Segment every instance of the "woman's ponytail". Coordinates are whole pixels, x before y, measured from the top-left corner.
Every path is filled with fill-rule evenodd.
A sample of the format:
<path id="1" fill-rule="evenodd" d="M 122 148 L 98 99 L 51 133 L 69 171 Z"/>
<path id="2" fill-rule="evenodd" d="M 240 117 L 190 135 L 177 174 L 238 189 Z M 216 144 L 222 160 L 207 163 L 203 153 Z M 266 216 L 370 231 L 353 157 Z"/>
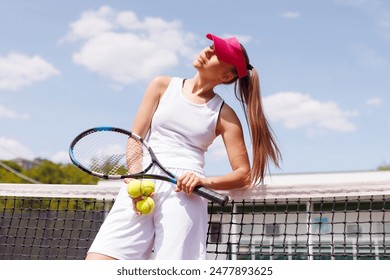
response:
<path id="1" fill-rule="evenodd" d="M 269 168 L 269 159 L 279 168 L 279 162 L 281 158 L 281 154 L 276 142 L 273 132 L 265 116 L 262 104 L 258 71 L 249 64 L 249 60 L 245 49 L 242 47 L 244 55 L 247 61 L 249 75 L 237 80 L 235 87 L 235 93 L 237 98 L 240 102 L 244 111 L 251 137 L 252 143 L 253 156 L 252 161 L 251 176 L 250 180 L 252 184 L 263 181 L 266 172 Z"/>

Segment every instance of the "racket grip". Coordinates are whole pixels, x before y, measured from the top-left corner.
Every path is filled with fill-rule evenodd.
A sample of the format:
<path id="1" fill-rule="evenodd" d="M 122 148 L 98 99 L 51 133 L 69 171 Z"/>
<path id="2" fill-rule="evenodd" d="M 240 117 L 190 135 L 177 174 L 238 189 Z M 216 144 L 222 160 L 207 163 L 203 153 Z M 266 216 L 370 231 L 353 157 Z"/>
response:
<path id="1" fill-rule="evenodd" d="M 224 206 L 228 203 L 229 199 L 230 198 L 226 195 L 223 195 L 205 187 L 199 186 L 198 186 L 194 188 L 193 192 L 200 196 L 205 198 L 220 205 L 220 206 Z"/>

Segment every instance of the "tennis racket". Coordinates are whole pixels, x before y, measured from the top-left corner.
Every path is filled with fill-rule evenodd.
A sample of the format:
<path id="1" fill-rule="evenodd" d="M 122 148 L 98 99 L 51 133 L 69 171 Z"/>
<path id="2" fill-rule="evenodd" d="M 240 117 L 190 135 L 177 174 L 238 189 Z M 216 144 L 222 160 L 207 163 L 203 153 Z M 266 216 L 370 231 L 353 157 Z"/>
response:
<path id="1" fill-rule="evenodd" d="M 144 139 L 133 133 L 119 128 L 111 127 L 95 127 L 87 130 L 78 135 L 70 144 L 69 153 L 71 162 L 83 171 L 89 174 L 100 178 L 112 180 L 129 178 L 140 179 L 155 179 L 167 181 L 176 184 L 177 182 L 177 176 L 163 167 L 156 157 L 152 149 Z M 222 206 L 227 204 L 229 197 L 218 193 L 210 189 L 200 186 L 194 188 L 193 193 L 212 201 Z M 147 173 L 154 166 L 158 166 L 166 176 Z"/>

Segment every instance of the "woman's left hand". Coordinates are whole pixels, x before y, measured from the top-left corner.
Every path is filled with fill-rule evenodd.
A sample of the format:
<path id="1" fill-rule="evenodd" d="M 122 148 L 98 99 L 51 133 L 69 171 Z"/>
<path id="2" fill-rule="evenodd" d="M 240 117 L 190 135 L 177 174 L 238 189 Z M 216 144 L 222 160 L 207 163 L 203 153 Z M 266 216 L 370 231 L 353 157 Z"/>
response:
<path id="1" fill-rule="evenodd" d="M 201 178 L 193 173 L 189 172 L 180 176 L 177 181 L 177 187 L 175 191 L 178 192 L 182 191 L 189 195 L 191 194 L 196 186 L 204 186 L 205 184 L 205 178 Z"/>

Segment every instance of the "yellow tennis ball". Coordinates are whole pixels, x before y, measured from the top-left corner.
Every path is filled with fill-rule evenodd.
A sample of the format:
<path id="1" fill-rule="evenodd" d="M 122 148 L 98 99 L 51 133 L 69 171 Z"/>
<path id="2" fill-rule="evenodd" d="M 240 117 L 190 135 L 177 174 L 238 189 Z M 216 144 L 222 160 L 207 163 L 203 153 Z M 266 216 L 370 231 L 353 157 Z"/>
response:
<path id="1" fill-rule="evenodd" d="M 141 183 L 141 192 L 143 196 L 149 196 L 153 193 L 155 189 L 155 185 L 153 181 L 151 180 L 142 180 Z"/>
<path id="2" fill-rule="evenodd" d="M 135 198 L 136 198 L 142 195 L 141 185 L 141 181 L 139 180 L 132 180 L 128 183 L 127 187 L 127 191 L 130 197 Z"/>
<path id="3" fill-rule="evenodd" d="M 137 210 L 139 210 L 142 214 L 146 215 L 151 213 L 153 211 L 154 207 L 154 201 L 152 198 L 148 197 L 145 198 L 137 202 L 136 205 Z"/>

